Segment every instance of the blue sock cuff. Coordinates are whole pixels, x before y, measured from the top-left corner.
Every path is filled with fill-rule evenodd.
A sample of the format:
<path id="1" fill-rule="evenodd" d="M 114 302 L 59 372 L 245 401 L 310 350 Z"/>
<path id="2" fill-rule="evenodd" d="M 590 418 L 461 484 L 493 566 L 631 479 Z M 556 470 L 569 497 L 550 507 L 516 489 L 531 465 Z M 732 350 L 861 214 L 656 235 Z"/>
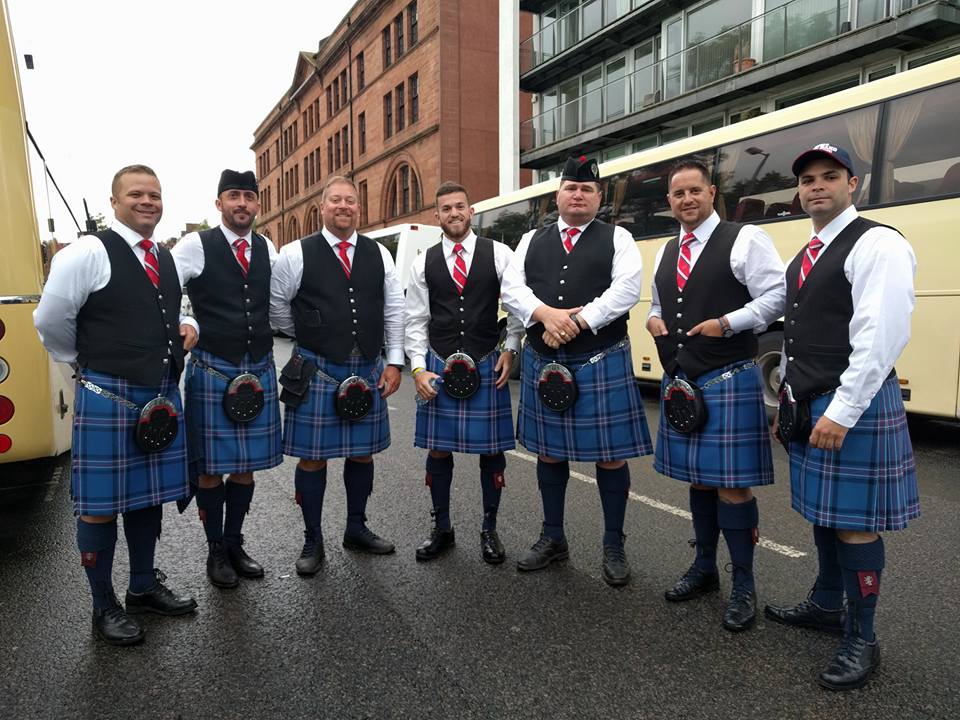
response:
<path id="1" fill-rule="evenodd" d="M 612 469 L 607 469 L 596 466 L 598 488 L 602 492 L 627 492 L 630 487 L 630 476 L 628 464 L 624 463 L 620 468 Z"/>
<path id="2" fill-rule="evenodd" d="M 428 454 L 425 463 L 426 472 L 430 474 L 437 474 L 452 473 L 454 466 L 454 459 L 452 454 L 445 457 L 435 457 Z"/>
<path id="3" fill-rule="evenodd" d="M 308 491 L 317 484 L 321 484 L 325 485 L 327 472 L 326 466 L 322 470 L 312 471 L 307 471 L 297 467 L 295 471 L 295 489 L 301 492 Z"/>
<path id="4" fill-rule="evenodd" d="M 757 527 L 759 522 L 759 513 L 756 498 L 752 498 L 749 502 L 735 504 L 718 501 L 717 518 L 719 526 L 723 529 L 738 530 L 745 530 Z"/>
<path id="5" fill-rule="evenodd" d="M 106 523 L 88 523 L 77 517 L 77 539 L 78 549 L 82 552 L 97 552 L 115 546 L 117 539 L 118 524 L 116 518 Z"/>
<path id="6" fill-rule="evenodd" d="M 569 478 L 569 461 L 564 461 L 557 463 L 548 463 L 538 459 L 537 468 L 537 473 L 538 483 L 542 485 L 565 486 Z"/>
<path id="7" fill-rule="evenodd" d="M 506 466 L 505 454 L 501 452 L 493 455 L 480 455 L 479 462 L 479 467 L 482 472 L 495 473 L 504 473 Z"/>
<path id="8" fill-rule="evenodd" d="M 701 490 L 691 486 L 689 489 L 689 504 L 691 512 L 695 515 L 717 515 L 718 494 L 716 490 Z"/>
<path id="9" fill-rule="evenodd" d="M 353 481 L 362 481 L 372 484 L 374 476 L 374 462 L 362 463 L 347 459 L 344 463 L 344 467 L 343 474 L 345 479 Z"/>
<path id="10" fill-rule="evenodd" d="M 863 544 L 845 543 L 838 540 L 838 560 L 841 567 L 846 570 L 882 570 L 885 565 L 885 552 L 882 537 L 873 542 Z"/>
<path id="11" fill-rule="evenodd" d="M 832 528 L 822 526 L 814 525 L 813 530 L 814 542 L 817 547 L 825 549 L 835 547 L 838 542 L 836 531 Z"/>
<path id="12" fill-rule="evenodd" d="M 250 505 L 254 492 L 255 485 L 252 481 L 250 484 L 243 484 L 232 482 L 225 482 L 225 499 L 228 504 Z"/>

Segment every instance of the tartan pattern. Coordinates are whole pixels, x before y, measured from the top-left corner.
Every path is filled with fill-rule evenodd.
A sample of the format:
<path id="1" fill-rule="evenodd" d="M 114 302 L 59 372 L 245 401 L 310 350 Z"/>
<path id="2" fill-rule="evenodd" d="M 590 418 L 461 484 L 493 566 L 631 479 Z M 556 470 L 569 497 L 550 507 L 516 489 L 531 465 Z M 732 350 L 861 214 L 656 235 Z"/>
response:
<path id="1" fill-rule="evenodd" d="M 790 442 L 791 506 L 810 522 L 824 527 L 875 532 L 901 529 L 920 514 L 915 462 L 898 380 L 895 376 L 886 380 L 855 426 L 847 432 L 840 451 L 827 451 L 811 447 L 806 443 Z M 811 420 L 814 425 L 825 411 L 835 393 L 830 393 L 811 399 Z"/>
<path id="2" fill-rule="evenodd" d="M 670 378 L 665 374 L 661 386 L 660 416 L 654 467 L 658 472 L 678 480 L 720 488 L 738 488 L 772 484 L 774 477 L 769 430 L 759 369 L 754 368 L 737 373 L 731 378 L 706 388 L 703 392 L 708 417 L 703 428 L 692 434 L 679 433 L 667 422 L 663 407 L 663 391 Z M 742 364 L 742 360 L 708 372 L 694 380 L 701 387 L 715 377 Z"/>
<path id="3" fill-rule="evenodd" d="M 441 385 L 437 397 L 430 402 L 417 407 L 414 446 L 435 450 L 477 454 L 493 454 L 514 448 L 513 425 L 509 384 L 498 390 L 495 385 L 497 374 L 494 370 L 499 353 L 492 353 L 476 366 L 482 380 L 479 389 L 473 396 L 464 400 L 458 400 L 449 396 Z M 442 375 L 444 361 L 431 349 L 427 353 L 426 367 L 429 371 Z"/>
<path id="4" fill-rule="evenodd" d="M 295 409 L 285 408 L 283 434 L 283 451 L 286 455 L 313 460 L 347 457 L 362 457 L 380 452 L 390 446 L 390 433 L 387 403 L 374 388 L 374 401 L 370 413 L 360 421 L 349 421 L 341 419 L 334 409 L 336 386 L 318 377 L 313 377 L 303 402 Z M 383 360 L 378 357 L 374 362 L 377 369 L 372 373 L 371 361 L 361 357 L 350 357 L 345 364 L 334 363 L 302 347 L 295 347 L 293 351 L 315 362 L 318 368 L 332 377 L 342 380 L 354 374 L 363 377 L 375 385 L 383 371 Z"/>
<path id="5" fill-rule="evenodd" d="M 517 438 L 529 451 L 554 458 L 588 462 L 604 462 L 649 455 L 653 450 L 641 396 L 634 377 L 629 344 L 606 355 L 601 361 L 584 367 L 575 374 L 579 394 L 575 405 L 561 414 L 544 407 L 536 392 L 538 376 L 543 365 L 552 360 L 540 355 L 527 343 L 523 350 L 520 400 L 517 424 Z M 574 368 L 587 361 L 594 353 L 567 358 L 561 349 L 557 354 L 558 360 Z"/>
<path id="6" fill-rule="evenodd" d="M 169 398 L 180 413 L 178 433 L 172 446 L 160 453 L 145 453 L 138 448 L 134 439 L 134 429 L 140 413 L 99 395 L 77 383 L 75 393 L 71 467 L 71 491 L 76 515 L 109 515 L 146 508 L 185 497 L 188 493 L 186 442 L 182 402 L 177 381 L 168 375 L 159 389 L 159 393 Z M 157 389 L 135 384 L 124 378 L 88 370 L 81 370 L 81 376 L 100 387 L 142 407 L 159 394 Z"/>
<path id="7" fill-rule="evenodd" d="M 248 423 L 237 423 L 228 418 L 223 409 L 223 394 L 227 386 L 227 382 L 210 374 L 189 360 L 186 365 L 185 382 L 185 410 L 188 439 L 188 451 L 191 467 L 204 474 L 245 473 L 277 466 L 282 463 L 281 430 L 276 371 L 272 351 L 255 363 L 248 353 L 238 365 L 198 348 L 194 348 L 191 356 L 231 378 L 247 372 L 259 375 L 264 391 L 264 408 L 256 419 Z"/>

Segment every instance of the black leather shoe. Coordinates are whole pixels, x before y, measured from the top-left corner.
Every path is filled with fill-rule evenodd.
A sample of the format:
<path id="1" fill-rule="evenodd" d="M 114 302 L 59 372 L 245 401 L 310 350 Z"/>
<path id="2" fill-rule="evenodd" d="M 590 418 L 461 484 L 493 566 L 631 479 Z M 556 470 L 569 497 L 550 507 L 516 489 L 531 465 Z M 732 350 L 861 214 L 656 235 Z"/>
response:
<path id="1" fill-rule="evenodd" d="M 672 602 L 677 602 L 689 600 L 710 592 L 715 592 L 719 590 L 719 575 L 716 571 L 709 573 L 702 570 L 695 565 L 691 566 L 675 585 L 664 593 L 665 599 Z"/>
<path id="2" fill-rule="evenodd" d="M 227 543 L 227 551 L 230 563 L 237 574 L 242 577 L 251 579 L 264 577 L 264 572 L 263 567 L 249 556 L 243 549 L 243 536 L 241 535 L 239 544 Z"/>
<path id="3" fill-rule="evenodd" d="M 503 563 L 506 557 L 505 551 L 496 529 L 481 531 L 480 536 L 481 556 L 486 563 L 495 565 Z"/>
<path id="4" fill-rule="evenodd" d="M 543 569 L 553 562 L 568 559 L 569 555 L 568 545 L 565 539 L 558 542 L 547 536 L 542 534 L 536 543 L 517 560 L 517 570 L 525 572 Z"/>
<path id="5" fill-rule="evenodd" d="M 631 575 L 631 570 L 626 558 L 624 547 L 621 545 L 605 545 L 603 548 L 603 555 L 602 570 L 603 578 L 608 585 L 615 587 L 620 587 L 625 586 L 629 582 Z"/>
<path id="6" fill-rule="evenodd" d="M 316 537 L 309 531 L 304 531 L 305 540 L 300 557 L 296 561 L 295 565 L 297 574 L 301 576 L 313 576 L 320 570 L 325 558 L 325 550 L 322 537 Z"/>
<path id="7" fill-rule="evenodd" d="M 863 686 L 880 665 L 880 647 L 877 641 L 868 643 L 858 636 L 852 635 L 845 638 L 837 652 L 824 671 L 819 674 L 818 681 L 821 686 L 828 689 L 838 691 L 855 689 Z"/>
<path id="8" fill-rule="evenodd" d="M 210 542 L 206 568 L 208 577 L 215 586 L 223 588 L 236 588 L 240 582 L 238 576 L 230 562 L 226 545 L 222 542 Z"/>
<path id="9" fill-rule="evenodd" d="M 844 626 L 844 613 L 843 609 L 829 610 L 820 607 L 810 600 L 805 600 L 794 606 L 777 606 L 767 605 L 764 610 L 765 617 L 777 623 L 795 627 L 808 628 L 836 635 L 842 635 Z"/>
<path id="10" fill-rule="evenodd" d="M 740 587 L 734 587 L 725 610 L 722 623 L 724 628 L 732 632 L 738 632 L 746 630 L 754 624 L 756 617 L 756 592 Z"/>
<path id="11" fill-rule="evenodd" d="M 343 547 L 349 550 L 380 555 L 393 553 L 395 550 L 395 545 L 381 538 L 368 528 L 365 525 L 360 532 L 353 533 L 345 532 L 343 539 Z"/>
<path id="12" fill-rule="evenodd" d="M 105 609 L 93 609 L 92 624 L 95 634 L 108 643 L 117 646 L 127 646 L 142 642 L 145 637 L 145 631 L 134 618 L 130 618 L 114 594 L 111 606 Z"/>
<path id="13" fill-rule="evenodd" d="M 435 559 L 449 549 L 455 546 L 455 532 L 453 528 L 446 530 L 435 527 L 431 530 L 431 535 L 416 551 L 416 561 L 427 561 Z"/>
<path id="14" fill-rule="evenodd" d="M 162 615 L 173 616 L 186 614 L 195 610 L 197 606 L 196 600 L 191 597 L 179 597 L 163 584 L 166 579 L 165 573 L 156 568 L 156 580 L 152 587 L 143 593 L 133 593 L 129 591 L 126 594 L 126 613 L 131 614 L 139 614 L 148 612 Z"/>

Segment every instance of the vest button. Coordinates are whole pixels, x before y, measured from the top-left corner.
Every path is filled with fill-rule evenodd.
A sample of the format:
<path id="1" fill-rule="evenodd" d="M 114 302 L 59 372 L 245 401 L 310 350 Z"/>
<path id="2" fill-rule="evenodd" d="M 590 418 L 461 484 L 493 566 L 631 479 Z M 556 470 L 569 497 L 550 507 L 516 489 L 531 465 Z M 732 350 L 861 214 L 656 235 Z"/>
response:
<path id="1" fill-rule="evenodd" d="M 793 308 L 795 309 L 799 307 L 799 304 L 795 302 L 793 304 Z"/>
<path id="2" fill-rule="evenodd" d="M 559 295 L 558 298 L 558 300 L 563 300 L 563 296 L 561 295 Z"/>
<path id="3" fill-rule="evenodd" d="M 789 362 L 793 362 L 795 357 L 791 356 L 787 358 Z"/>
<path id="4" fill-rule="evenodd" d="M 677 332 L 676 330 L 677 334 L 681 334 L 683 333 L 683 329 L 679 328 L 678 327 Z"/>
<path id="5" fill-rule="evenodd" d="M 679 319 L 680 318 L 682 318 L 682 313 L 678 313 L 680 312 L 676 313 L 676 317 Z"/>
<path id="6" fill-rule="evenodd" d="M 253 329 L 252 326 L 248 326 L 248 331 L 252 332 Z"/>
<path id="7" fill-rule="evenodd" d="M 358 324 L 358 320 L 357 319 L 353 319 L 353 324 Z"/>
<path id="8" fill-rule="evenodd" d="M 466 311 L 465 310 L 464 308 L 460 308 L 459 310 L 461 313 Z"/>
<path id="9" fill-rule="evenodd" d="M 569 267 L 567 265 L 563 265 L 562 268 L 564 270 L 565 270 Z"/>
<path id="10" fill-rule="evenodd" d="M 165 325 L 167 329 L 170 329 L 170 324 L 168 323 Z"/>
<path id="11" fill-rule="evenodd" d="M 790 323 L 791 326 L 793 326 L 797 323 L 796 322 L 795 320 L 791 320 Z"/>
<path id="12" fill-rule="evenodd" d="M 244 290 L 247 290 L 248 289 L 248 285 L 246 284 L 244 284 L 243 287 Z"/>
<path id="13" fill-rule="evenodd" d="M 678 348 L 682 348 L 684 347 L 683 343 L 678 343 Z"/>
<path id="14" fill-rule="evenodd" d="M 352 286 L 348 288 L 350 293 L 352 293 L 354 292 L 354 288 Z"/>
<path id="15" fill-rule="evenodd" d="M 172 340 L 168 340 L 168 346 L 172 346 Z"/>
<path id="16" fill-rule="evenodd" d="M 465 320 L 461 319 L 461 324 L 465 324 Z"/>
<path id="17" fill-rule="evenodd" d="M 163 300 L 163 298 L 162 294 L 158 294 L 157 300 Z"/>
<path id="18" fill-rule="evenodd" d="M 351 311 L 354 315 L 357 312 L 355 308 L 353 308 L 352 307 Z"/>
<path id="19" fill-rule="evenodd" d="M 565 280 L 561 279 L 558 283 L 562 285 L 565 284 Z"/>
<path id="20" fill-rule="evenodd" d="M 353 331 L 351 332 L 352 336 L 356 336 L 357 335 L 356 331 Z"/>
<path id="21" fill-rule="evenodd" d="M 161 308 L 161 313 L 165 315 L 166 314 L 166 310 L 163 308 Z"/>
<path id="22" fill-rule="evenodd" d="M 169 364 L 169 358 L 164 358 L 162 362 L 166 365 L 167 364 Z"/>
<path id="23" fill-rule="evenodd" d="M 353 303 L 356 301 L 352 298 L 350 298 L 349 302 L 352 303 Z"/>
<path id="24" fill-rule="evenodd" d="M 677 300 L 678 303 L 681 304 L 683 303 L 683 298 L 681 297 L 680 296 Z"/>
<path id="25" fill-rule="evenodd" d="M 460 334 L 462 336 L 465 334 L 464 331 L 461 331 Z"/>
<path id="26" fill-rule="evenodd" d="M 250 303 L 251 301 L 251 299 L 249 298 L 245 298 L 245 303 Z"/>
<path id="27" fill-rule="evenodd" d="M 794 339 L 793 338 L 789 338 L 791 339 L 788 339 L 788 344 L 792 344 L 794 343 Z"/>

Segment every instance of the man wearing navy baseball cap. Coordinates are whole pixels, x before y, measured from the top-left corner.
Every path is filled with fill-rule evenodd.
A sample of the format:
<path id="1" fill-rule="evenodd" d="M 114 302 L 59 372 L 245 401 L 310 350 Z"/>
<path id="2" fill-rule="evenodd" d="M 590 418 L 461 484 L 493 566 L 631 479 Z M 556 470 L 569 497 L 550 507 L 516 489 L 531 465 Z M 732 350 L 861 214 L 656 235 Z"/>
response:
<path id="1" fill-rule="evenodd" d="M 790 607 L 766 606 L 765 615 L 775 622 L 842 635 L 841 647 L 819 677 L 819 684 L 834 691 L 862 687 L 880 664 L 880 650 L 873 627 L 885 557 L 881 531 L 902 529 L 920 513 L 914 458 L 894 363 L 908 341 L 914 294 L 915 257 L 909 244 L 897 230 L 860 217 L 852 201 L 859 182 L 848 152 L 826 141 L 800 154 L 793 164 L 801 206 L 812 219 L 811 239 L 788 266 L 779 414 L 774 423 L 774 435 L 787 448 L 790 458 L 792 506 L 813 524 L 819 563 L 818 577 L 807 600 Z"/>

